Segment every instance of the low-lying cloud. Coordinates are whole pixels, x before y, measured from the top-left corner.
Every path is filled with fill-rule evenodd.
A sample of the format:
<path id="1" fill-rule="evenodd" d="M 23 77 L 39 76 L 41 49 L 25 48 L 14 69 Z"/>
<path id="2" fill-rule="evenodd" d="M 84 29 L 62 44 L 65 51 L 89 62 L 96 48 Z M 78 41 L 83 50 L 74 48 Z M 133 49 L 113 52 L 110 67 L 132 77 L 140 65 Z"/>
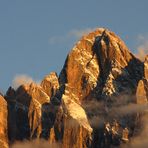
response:
<path id="1" fill-rule="evenodd" d="M 42 140 L 34 140 L 32 141 L 28 141 L 15 143 L 15 144 L 10 147 L 13 148 L 34 148 L 32 147 L 37 148 L 60 148 L 61 146 L 61 144 L 59 143 L 54 143 L 50 144 L 48 141 Z"/>
<path id="2" fill-rule="evenodd" d="M 120 118 L 131 115 L 138 113 L 141 113 L 147 110 L 148 110 L 148 104 L 140 104 L 132 103 L 132 100 L 133 98 L 134 97 L 125 95 L 114 99 L 114 101 L 108 105 L 107 104 L 106 102 L 102 101 L 98 101 L 94 99 L 94 100 L 88 102 L 84 102 L 82 105 L 87 114 L 89 121 L 91 125 L 91 126 L 96 127 L 100 124 L 102 125 L 103 122 L 108 121 L 112 121 L 113 119 Z M 130 103 L 128 102 L 131 101 Z"/>
<path id="3" fill-rule="evenodd" d="M 111 116 L 113 114 L 114 114 L 118 116 L 130 115 L 133 114 L 137 113 L 141 113 L 148 109 L 148 105 L 146 104 L 137 104 L 131 103 L 126 105 L 118 107 L 113 107 L 110 111 Z"/>
<path id="4" fill-rule="evenodd" d="M 139 134 L 138 132 L 138 135 L 132 138 L 130 143 L 126 145 L 122 145 L 121 148 L 130 148 L 128 147 L 133 148 L 147 148 L 148 146 L 148 113 L 147 113 L 142 117 L 141 122 L 141 130 Z"/>

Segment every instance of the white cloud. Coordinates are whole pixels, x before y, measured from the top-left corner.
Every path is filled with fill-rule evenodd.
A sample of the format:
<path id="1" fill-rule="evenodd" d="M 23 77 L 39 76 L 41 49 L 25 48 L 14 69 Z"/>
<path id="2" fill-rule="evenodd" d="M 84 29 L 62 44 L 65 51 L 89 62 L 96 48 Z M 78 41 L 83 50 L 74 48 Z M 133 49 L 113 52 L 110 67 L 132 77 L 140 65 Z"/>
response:
<path id="1" fill-rule="evenodd" d="M 49 38 L 49 44 L 53 44 L 66 42 L 67 41 L 73 38 L 76 39 L 78 39 L 82 37 L 82 36 L 87 34 L 95 30 L 94 28 L 86 28 L 82 29 L 73 29 L 68 32 L 64 35 L 54 36 Z"/>
<path id="2" fill-rule="evenodd" d="M 25 84 L 29 84 L 33 82 L 35 82 L 32 78 L 32 77 L 29 76 L 25 74 L 19 74 L 21 75 L 16 75 L 12 81 L 12 85 L 15 89 L 19 87 L 21 85 Z M 39 83 L 39 81 L 35 81 L 37 82 L 35 83 Z"/>
<path id="3" fill-rule="evenodd" d="M 139 35 L 138 38 L 139 46 L 137 47 L 137 51 L 135 55 L 140 59 L 143 61 L 144 61 L 145 57 L 148 53 L 148 37 L 147 36 Z"/>

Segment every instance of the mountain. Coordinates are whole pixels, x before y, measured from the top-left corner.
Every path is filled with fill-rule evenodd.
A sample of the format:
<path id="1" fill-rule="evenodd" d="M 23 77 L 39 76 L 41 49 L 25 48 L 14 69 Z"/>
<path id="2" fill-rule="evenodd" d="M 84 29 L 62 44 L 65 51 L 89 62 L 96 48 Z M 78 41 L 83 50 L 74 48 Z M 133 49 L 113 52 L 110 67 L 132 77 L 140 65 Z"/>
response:
<path id="1" fill-rule="evenodd" d="M 140 135 L 143 126 L 142 121 L 142 117 L 147 115 L 148 85 L 148 57 L 147 55 L 144 62 L 141 61 L 132 54 L 121 39 L 112 32 L 104 28 L 99 28 L 94 31 L 82 37 L 75 45 L 68 55 L 59 76 L 54 72 L 52 72 L 43 79 L 40 85 L 34 83 L 22 85 L 15 91 L 11 86 L 8 90 L 4 98 L 0 98 L 1 104 L 6 103 L 2 110 L 2 122 L 7 124 L 0 124 L 2 128 L 1 137 L 6 137 L 1 140 L 7 147 L 17 141 L 40 139 L 45 139 L 49 146 L 56 143 L 60 148 L 98 148 L 96 147 L 102 148 L 117 147 L 129 145 L 134 137 Z"/>

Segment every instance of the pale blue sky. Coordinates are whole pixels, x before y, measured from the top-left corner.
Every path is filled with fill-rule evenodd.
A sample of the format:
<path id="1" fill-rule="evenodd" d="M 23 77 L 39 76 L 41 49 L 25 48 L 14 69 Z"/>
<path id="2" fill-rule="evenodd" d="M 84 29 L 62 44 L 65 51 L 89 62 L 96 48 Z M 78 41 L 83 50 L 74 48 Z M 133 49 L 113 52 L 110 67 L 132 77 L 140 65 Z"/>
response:
<path id="1" fill-rule="evenodd" d="M 47 74 L 52 71 L 60 72 L 64 63 L 66 57 L 68 53 L 78 39 L 77 33 L 71 33 L 74 32 L 81 31 L 98 27 L 106 27 L 113 31 L 122 38 L 130 49 L 135 52 L 137 47 L 141 44 L 141 40 L 145 40 L 142 42 L 147 42 L 148 38 L 148 0 L 0 0 L 0 90 L 5 91 L 11 84 L 14 77 L 18 74 L 26 74 L 30 76 L 36 80 L 40 80 Z"/>

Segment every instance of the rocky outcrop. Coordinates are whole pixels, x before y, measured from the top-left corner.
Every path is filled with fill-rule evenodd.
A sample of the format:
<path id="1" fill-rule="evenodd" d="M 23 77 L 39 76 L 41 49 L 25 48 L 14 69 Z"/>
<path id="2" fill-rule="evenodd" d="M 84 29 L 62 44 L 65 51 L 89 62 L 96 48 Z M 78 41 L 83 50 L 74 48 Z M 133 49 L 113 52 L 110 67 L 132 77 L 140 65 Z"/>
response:
<path id="1" fill-rule="evenodd" d="M 57 75 L 55 72 L 51 72 L 49 75 L 45 76 L 46 77 L 42 80 L 41 85 L 42 89 L 43 87 L 44 92 L 46 92 L 46 93 L 50 98 L 56 94 L 56 92 L 59 88 L 58 76 Z"/>
<path id="2" fill-rule="evenodd" d="M 7 121 L 7 117 L 8 113 L 7 108 L 7 104 L 4 98 L 2 98 L 4 97 L 0 95 L 0 147 L 3 148 L 8 148 L 8 137 L 7 132 L 8 134 Z"/>
<path id="3" fill-rule="evenodd" d="M 87 116 L 83 108 L 78 104 L 70 98 L 68 97 L 70 96 L 63 95 L 62 99 L 62 103 L 64 115 L 63 121 L 64 121 L 63 127 L 64 129 L 63 134 L 63 138 L 62 142 L 63 144 L 63 148 L 71 148 L 69 147 L 78 148 L 86 148 L 91 146 L 92 138 L 92 129 L 87 118 Z M 67 138 L 67 137 L 71 137 L 72 138 Z"/>

